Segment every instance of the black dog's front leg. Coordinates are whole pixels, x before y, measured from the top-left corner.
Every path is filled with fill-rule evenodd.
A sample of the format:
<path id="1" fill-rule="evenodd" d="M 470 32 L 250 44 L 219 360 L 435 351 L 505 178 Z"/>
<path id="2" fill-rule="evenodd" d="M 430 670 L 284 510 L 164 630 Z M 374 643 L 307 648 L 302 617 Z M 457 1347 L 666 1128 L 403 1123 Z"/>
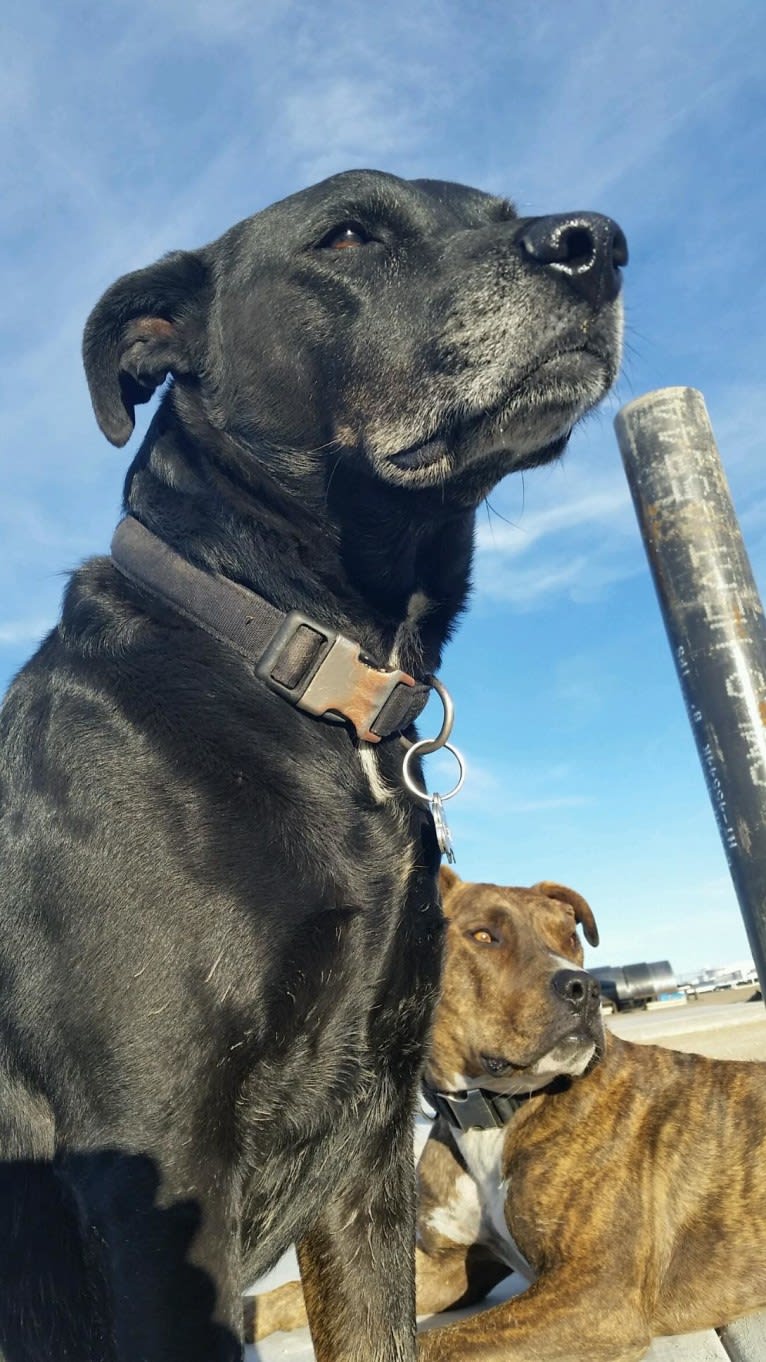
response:
<path id="1" fill-rule="evenodd" d="M 107 1253 L 116 1362 L 242 1362 L 242 1312 L 239 1288 L 241 1271 L 238 1226 L 239 1194 L 230 1170 L 212 1163 L 203 1150 L 197 1150 L 193 1161 L 119 1153 L 77 1155 L 68 1161 L 68 1170 L 87 1218 L 94 1225 Z M 72 1362 L 101 1362 L 100 1357 L 78 1357 Z"/>
<path id="2" fill-rule="evenodd" d="M 415 1301 L 414 1278 L 415 1196 L 413 1134 L 410 1120 L 406 1116 L 396 1128 L 374 1132 L 375 1148 L 355 1157 L 353 1166 L 335 1190 L 332 1202 L 298 1246 L 298 1257 L 307 1310 L 317 1362 L 415 1362 Z"/>

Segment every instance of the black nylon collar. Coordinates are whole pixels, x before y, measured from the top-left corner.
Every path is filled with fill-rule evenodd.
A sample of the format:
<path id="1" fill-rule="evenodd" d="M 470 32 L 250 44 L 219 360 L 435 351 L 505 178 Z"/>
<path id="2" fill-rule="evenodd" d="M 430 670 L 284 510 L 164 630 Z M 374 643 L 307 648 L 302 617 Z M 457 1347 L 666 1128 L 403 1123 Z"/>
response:
<path id="1" fill-rule="evenodd" d="M 463 1130 L 500 1128 L 506 1125 L 519 1109 L 525 1106 L 531 1098 L 566 1091 L 572 1082 L 565 1076 L 560 1076 L 544 1087 L 528 1093 L 511 1096 L 480 1088 L 469 1089 L 461 1092 L 445 1093 L 434 1089 L 423 1080 L 422 1089 L 425 1100 L 432 1109 L 455 1129 Z"/>
<path id="2" fill-rule="evenodd" d="M 221 575 L 196 568 L 130 515 L 117 526 L 111 546 L 112 560 L 121 574 L 252 663 L 256 677 L 294 706 L 317 717 L 351 722 L 359 740 L 374 743 L 405 731 L 423 711 L 432 689 L 401 670 L 379 665 L 363 656 L 359 645 L 296 611 L 284 613 L 256 594 Z"/>

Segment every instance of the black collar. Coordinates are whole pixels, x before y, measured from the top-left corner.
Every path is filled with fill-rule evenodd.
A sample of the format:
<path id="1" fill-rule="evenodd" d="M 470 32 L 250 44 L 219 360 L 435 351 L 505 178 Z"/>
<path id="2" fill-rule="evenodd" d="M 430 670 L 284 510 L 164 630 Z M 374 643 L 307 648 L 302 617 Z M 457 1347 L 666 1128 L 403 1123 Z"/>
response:
<path id="1" fill-rule="evenodd" d="M 461 1092 L 445 1093 L 434 1089 L 423 1080 L 422 1087 L 425 1102 L 454 1128 L 465 1131 L 475 1129 L 486 1130 L 505 1126 L 517 1111 L 535 1097 L 566 1091 L 571 1085 L 571 1080 L 562 1074 L 543 1088 L 528 1093 L 511 1096 L 480 1088 L 469 1089 Z"/>
<path id="2" fill-rule="evenodd" d="M 253 592 L 215 572 L 201 570 L 183 558 L 130 514 L 117 526 L 111 547 L 112 560 L 120 573 L 252 663 L 256 677 L 291 704 L 314 716 L 350 722 L 360 740 L 371 743 L 404 732 L 422 712 L 431 692 L 430 684 L 418 681 L 403 671 L 378 664 L 364 656 L 356 643 L 296 611 L 284 613 Z"/>

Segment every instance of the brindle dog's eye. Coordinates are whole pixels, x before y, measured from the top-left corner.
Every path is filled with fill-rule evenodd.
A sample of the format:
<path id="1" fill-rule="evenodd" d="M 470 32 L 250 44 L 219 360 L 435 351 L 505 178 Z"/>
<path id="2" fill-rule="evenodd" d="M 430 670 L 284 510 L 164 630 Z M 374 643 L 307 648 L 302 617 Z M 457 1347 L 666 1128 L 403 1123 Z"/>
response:
<path id="1" fill-rule="evenodd" d="M 347 222 L 333 229 L 318 243 L 319 249 L 327 249 L 340 250 L 364 246 L 373 239 L 360 224 L 353 222 Z"/>
<path id="2" fill-rule="evenodd" d="M 483 928 L 473 930 L 470 934 L 473 940 L 480 944 L 486 945 L 490 945 L 497 942 L 497 939 L 489 929 Z"/>

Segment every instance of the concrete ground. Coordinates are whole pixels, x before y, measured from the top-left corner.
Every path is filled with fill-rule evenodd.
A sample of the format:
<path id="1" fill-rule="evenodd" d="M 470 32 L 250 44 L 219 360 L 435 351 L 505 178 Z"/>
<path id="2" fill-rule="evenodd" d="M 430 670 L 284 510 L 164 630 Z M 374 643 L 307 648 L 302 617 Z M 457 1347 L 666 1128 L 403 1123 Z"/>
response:
<path id="1" fill-rule="evenodd" d="M 705 1054 L 712 1057 L 728 1059 L 766 1060 L 766 1009 L 761 1002 L 739 1001 L 734 993 L 723 993 L 717 997 L 732 999 L 725 1007 L 719 1002 L 702 1001 L 672 1006 L 655 1011 L 620 1013 L 606 1017 L 607 1026 L 624 1039 L 638 1043 L 662 1044 L 681 1051 Z"/>

